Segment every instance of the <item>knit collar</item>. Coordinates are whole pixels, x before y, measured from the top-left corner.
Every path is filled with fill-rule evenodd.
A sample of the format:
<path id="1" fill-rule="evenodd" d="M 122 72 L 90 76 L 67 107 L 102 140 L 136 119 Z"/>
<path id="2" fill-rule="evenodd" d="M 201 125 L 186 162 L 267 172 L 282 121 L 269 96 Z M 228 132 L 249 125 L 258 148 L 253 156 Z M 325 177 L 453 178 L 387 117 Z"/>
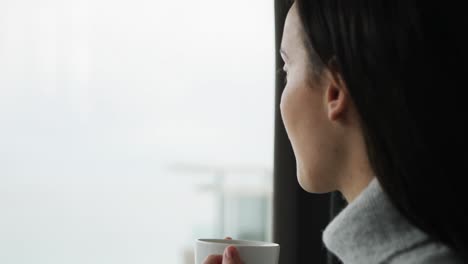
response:
<path id="1" fill-rule="evenodd" d="M 382 263 L 390 258 L 397 253 L 416 245 L 424 242 L 429 239 L 427 234 L 411 225 L 396 209 L 391 203 L 383 191 L 376 177 L 374 178 L 364 190 L 333 219 L 324 230 L 322 239 L 326 247 L 340 259 L 344 264 Z"/>

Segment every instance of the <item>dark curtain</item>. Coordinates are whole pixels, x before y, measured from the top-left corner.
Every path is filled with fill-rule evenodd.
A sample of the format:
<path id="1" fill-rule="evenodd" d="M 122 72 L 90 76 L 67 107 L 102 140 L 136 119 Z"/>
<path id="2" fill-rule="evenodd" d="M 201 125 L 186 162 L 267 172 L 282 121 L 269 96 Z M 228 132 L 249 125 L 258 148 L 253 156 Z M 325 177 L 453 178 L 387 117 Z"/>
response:
<path id="1" fill-rule="evenodd" d="M 327 251 L 322 241 L 322 233 L 329 222 L 345 205 L 340 193 L 318 194 L 311 194 L 304 191 L 297 182 L 295 158 L 281 118 L 279 106 L 281 94 L 284 88 L 284 74 L 276 74 L 275 91 L 275 112 L 274 169 L 274 241 L 280 244 L 280 264 L 331 264 L 340 263 L 334 256 Z M 290 6 L 287 0 L 275 0 L 275 40 L 276 72 L 283 67 L 283 63 L 279 53 L 285 18 Z"/>

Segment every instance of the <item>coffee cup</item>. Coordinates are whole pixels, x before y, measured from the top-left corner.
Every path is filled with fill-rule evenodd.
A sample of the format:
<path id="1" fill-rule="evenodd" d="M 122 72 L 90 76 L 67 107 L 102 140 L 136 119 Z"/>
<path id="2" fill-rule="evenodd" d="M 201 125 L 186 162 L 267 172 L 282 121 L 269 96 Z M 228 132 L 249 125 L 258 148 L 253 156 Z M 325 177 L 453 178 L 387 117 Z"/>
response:
<path id="1" fill-rule="evenodd" d="M 236 247 L 242 260 L 246 264 L 278 264 L 280 247 L 279 244 L 261 241 L 243 240 L 219 239 L 197 239 L 195 243 L 195 264 L 203 264 L 203 261 L 210 255 L 222 255 L 225 249 L 226 248 L 231 245 Z"/>

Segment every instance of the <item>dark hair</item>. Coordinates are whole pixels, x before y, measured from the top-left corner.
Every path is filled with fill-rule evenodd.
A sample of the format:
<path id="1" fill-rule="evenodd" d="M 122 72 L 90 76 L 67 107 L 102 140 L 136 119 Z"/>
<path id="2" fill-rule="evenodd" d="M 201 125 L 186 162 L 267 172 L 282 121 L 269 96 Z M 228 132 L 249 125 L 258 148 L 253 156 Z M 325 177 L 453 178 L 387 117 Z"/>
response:
<path id="1" fill-rule="evenodd" d="M 403 216 L 434 239 L 447 245 L 468 262 L 468 205 L 465 195 L 468 191 L 465 179 L 468 175 L 467 115 L 468 99 L 462 96 L 466 89 L 468 44 L 464 35 L 467 31 L 467 16 L 460 2 L 401 0 L 295 0 L 305 34 L 304 40 L 312 60 L 317 54 L 324 67 L 329 67 L 332 59 L 336 70 L 342 75 L 359 114 L 370 163 L 385 193 Z"/>

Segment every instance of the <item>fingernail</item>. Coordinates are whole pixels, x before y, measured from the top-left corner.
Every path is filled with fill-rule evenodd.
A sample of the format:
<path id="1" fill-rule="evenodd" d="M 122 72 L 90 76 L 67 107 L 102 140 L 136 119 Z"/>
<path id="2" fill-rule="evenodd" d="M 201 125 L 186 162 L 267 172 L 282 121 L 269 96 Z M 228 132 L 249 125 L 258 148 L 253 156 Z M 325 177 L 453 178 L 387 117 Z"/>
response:
<path id="1" fill-rule="evenodd" d="M 235 248 L 230 246 L 231 247 L 226 248 L 225 253 L 226 258 L 229 259 L 233 259 L 235 254 L 236 254 L 236 250 Z"/>

